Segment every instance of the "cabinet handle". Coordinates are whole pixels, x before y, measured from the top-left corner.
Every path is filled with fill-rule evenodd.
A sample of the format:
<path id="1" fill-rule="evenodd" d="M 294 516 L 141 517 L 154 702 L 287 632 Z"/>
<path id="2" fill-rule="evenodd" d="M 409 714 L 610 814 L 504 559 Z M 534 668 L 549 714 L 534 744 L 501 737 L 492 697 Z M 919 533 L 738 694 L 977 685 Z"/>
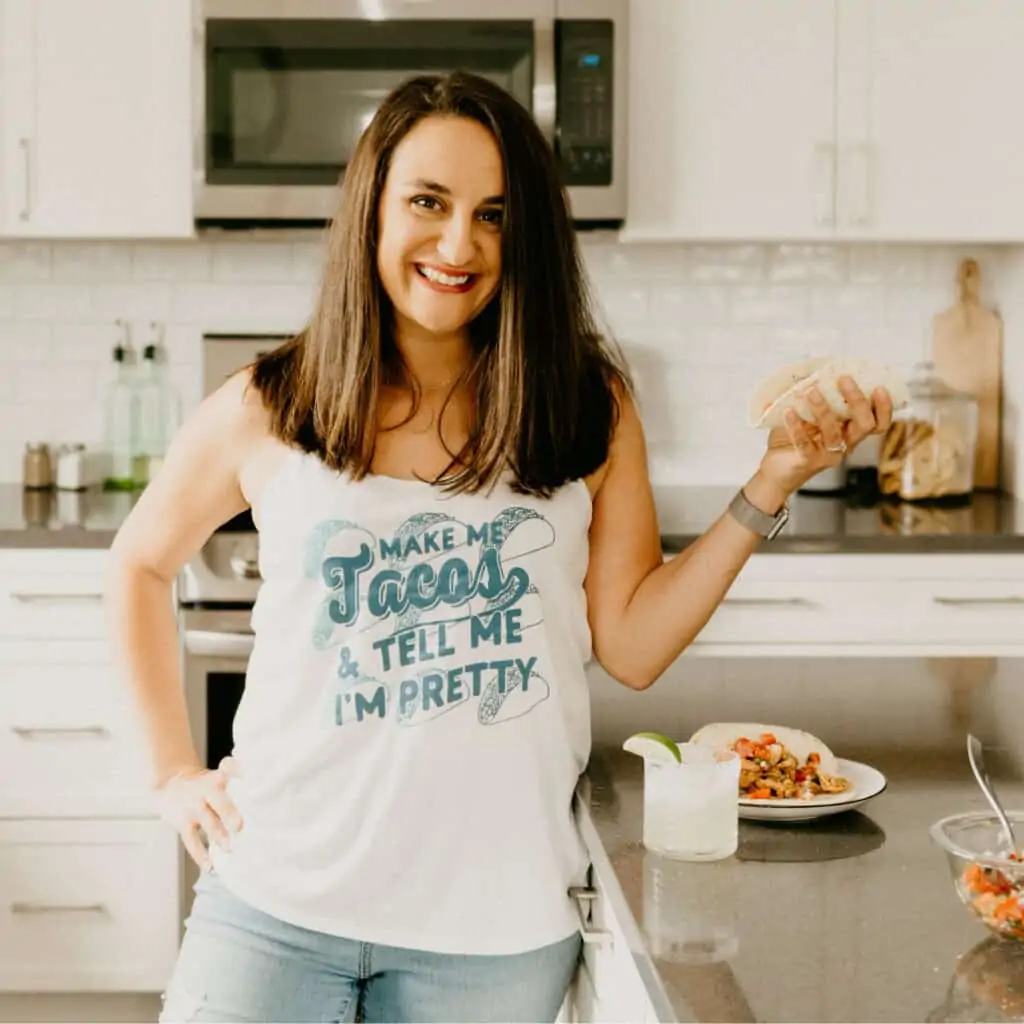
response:
<path id="1" fill-rule="evenodd" d="M 934 597 L 933 602 L 940 605 L 952 607 L 1015 605 L 1024 604 L 1024 596 L 1011 595 L 1009 596 L 983 597 Z"/>
<path id="2" fill-rule="evenodd" d="M 590 924 L 590 902 L 599 896 L 595 889 L 587 887 L 571 887 L 569 891 L 576 904 L 581 936 L 584 943 L 603 944 L 612 944 L 612 935 L 609 931 L 592 928 Z"/>
<path id="3" fill-rule="evenodd" d="M 64 594 L 56 593 L 44 593 L 12 592 L 10 596 L 13 601 L 25 604 L 50 604 L 54 605 L 63 604 L 101 603 L 104 595 L 97 593 L 68 593 Z"/>
<path id="4" fill-rule="evenodd" d="M 815 210 L 814 215 L 816 224 L 820 226 L 833 226 L 835 222 L 836 147 L 834 143 L 819 142 L 815 147 L 814 156 L 814 200 Z"/>
<path id="5" fill-rule="evenodd" d="M 11 726 L 10 730 L 22 740 L 48 739 L 59 739 L 85 736 L 96 739 L 110 739 L 110 733 L 105 727 L 98 725 L 70 727 L 33 727 Z"/>
<path id="6" fill-rule="evenodd" d="M 51 904 L 32 902 L 14 902 L 9 905 L 10 913 L 18 915 L 63 914 L 73 914 L 80 913 L 105 915 L 109 913 L 107 906 L 102 903 L 80 904 Z"/>
<path id="7" fill-rule="evenodd" d="M 32 167 L 31 140 L 27 138 L 20 138 L 20 145 L 23 153 L 24 179 L 24 202 L 18 218 L 23 222 L 30 220 L 32 204 Z"/>
<path id="8" fill-rule="evenodd" d="M 534 78 L 532 93 L 532 103 L 534 118 L 544 137 L 550 146 L 554 147 L 556 143 L 556 119 L 557 115 L 555 89 L 556 80 L 555 25 L 554 19 L 541 17 L 534 20 L 533 56 Z"/>
<path id="9" fill-rule="evenodd" d="M 815 603 L 805 598 L 797 597 L 782 597 L 776 598 L 768 597 L 760 598 L 726 597 L 722 603 L 737 606 L 771 606 L 794 607 L 814 607 Z"/>
<path id="10" fill-rule="evenodd" d="M 871 175 L 871 148 L 865 143 L 857 143 L 847 147 L 843 178 L 845 186 L 844 191 L 849 197 L 847 217 L 852 226 L 866 226 L 870 219 L 871 195 L 870 181 Z"/>

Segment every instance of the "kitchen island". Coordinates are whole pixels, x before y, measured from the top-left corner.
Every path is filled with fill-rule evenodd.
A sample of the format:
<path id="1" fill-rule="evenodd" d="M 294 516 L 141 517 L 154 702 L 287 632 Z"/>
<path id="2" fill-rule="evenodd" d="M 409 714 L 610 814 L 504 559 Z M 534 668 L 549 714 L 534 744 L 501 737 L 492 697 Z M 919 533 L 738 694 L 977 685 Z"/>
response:
<path id="1" fill-rule="evenodd" d="M 863 808 L 814 823 L 788 826 L 741 822 L 737 856 L 717 863 L 685 863 L 660 857 L 641 846 L 643 762 L 616 748 L 596 748 L 577 797 L 578 818 L 592 857 L 594 881 L 613 914 L 646 993 L 648 1014 L 661 1021 L 863 1021 L 1024 1020 L 1024 947 L 999 941 L 968 914 L 955 895 L 944 854 L 929 838 L 929 825 L 947 814 L 987 809 L 967 763 L 963 733 L 969 725 L 990 742 L 997 786 L 1009 807 L 1024 807 L 1024 742 L 1020 728 L 1019 697 L 1009 689 L 979 692 L 967 719 L 951 712 L 946 729 L 914 734 L 915 709 L 894 699 L 876 712 L 906 722 L 907 744 L 894 745 L 873 736 L 868 726 L 835 722 L 827 739 L 839 756 L 872 764 L 886 774 L 889 788 Z M 791 722 L 783 695 L 776 721 Z"/>

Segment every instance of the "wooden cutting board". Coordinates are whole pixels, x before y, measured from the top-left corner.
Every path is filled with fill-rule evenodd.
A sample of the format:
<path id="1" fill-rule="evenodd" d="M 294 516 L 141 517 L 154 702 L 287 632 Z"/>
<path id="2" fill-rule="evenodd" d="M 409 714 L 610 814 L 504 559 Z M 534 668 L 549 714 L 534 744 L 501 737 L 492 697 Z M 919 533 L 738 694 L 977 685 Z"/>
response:
<path id="1" fill-rule="evenodd" d="M 932 327 L 932 357 L 937 375 L 950 387 L 974 395 L 978 400 L 978 437 L 975 461 L 975 489 L 994 490 L 1000 487 L 1003 324 L 1000 316 L 982 305 L 980 299 L 980 268 L 974 259 L 966 259 L 961 262 L 958 272 L 959 296 L 954 306 L 934 317 Z"/>

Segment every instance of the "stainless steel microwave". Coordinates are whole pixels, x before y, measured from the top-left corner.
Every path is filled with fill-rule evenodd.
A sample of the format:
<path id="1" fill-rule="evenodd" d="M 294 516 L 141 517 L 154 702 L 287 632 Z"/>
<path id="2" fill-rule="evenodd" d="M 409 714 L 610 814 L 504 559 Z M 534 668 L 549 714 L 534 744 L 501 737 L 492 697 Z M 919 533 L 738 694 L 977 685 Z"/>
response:
<path id="1" fill-rule="evenodd" d="M 276 225 L 326 222 L 332 214 L 336 186 L 360 136 L 384 96 L 401 80 L 423 71 L 469 70 L 488 77 L 513 93 L 530 110 L 555 151 L 577 224 L 614 226 L 624 220 L 626 199 L 627 0 L 197 0 L 195 42 L 195 218 L 198 225 Z"/>

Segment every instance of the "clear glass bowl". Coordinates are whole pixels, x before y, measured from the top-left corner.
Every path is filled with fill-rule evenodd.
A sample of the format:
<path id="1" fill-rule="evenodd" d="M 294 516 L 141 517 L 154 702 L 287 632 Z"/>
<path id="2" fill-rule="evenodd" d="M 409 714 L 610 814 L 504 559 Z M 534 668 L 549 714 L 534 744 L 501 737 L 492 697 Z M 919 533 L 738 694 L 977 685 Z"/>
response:
<path id="1" fill-rule="evenodd" d="M 993 813 L 981 811 L 964 813 L 943 818 L 930 828 L 931 839 L 945 851 L 955 890 L 966 907 L 996 935 L 1024 942 L 1024 861 L 1012 859 L 1006 855 L 1001 826 Z M 1019 838 L 1024 835 L 1024 811 L 1008 811 L 1007 815 Z"/>

